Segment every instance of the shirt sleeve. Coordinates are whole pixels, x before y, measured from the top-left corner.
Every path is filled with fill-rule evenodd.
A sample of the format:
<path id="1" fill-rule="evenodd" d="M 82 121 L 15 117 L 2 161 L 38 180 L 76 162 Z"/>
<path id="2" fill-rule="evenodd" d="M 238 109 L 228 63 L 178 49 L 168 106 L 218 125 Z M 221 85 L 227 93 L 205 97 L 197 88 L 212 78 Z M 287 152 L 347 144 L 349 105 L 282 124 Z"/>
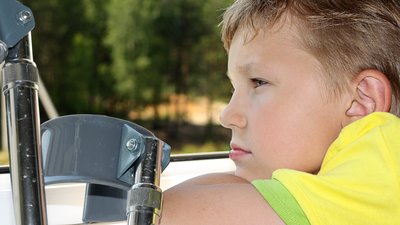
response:
<path id="1" fill-rule="evenodd" d="M 310 225 L 310 223 L 299 204 L 289 191 L 276 179 L 269 180 L 256 180 L 251 183 L 259 192 L 270 205 L 273 209 L 287 225 Z"/>

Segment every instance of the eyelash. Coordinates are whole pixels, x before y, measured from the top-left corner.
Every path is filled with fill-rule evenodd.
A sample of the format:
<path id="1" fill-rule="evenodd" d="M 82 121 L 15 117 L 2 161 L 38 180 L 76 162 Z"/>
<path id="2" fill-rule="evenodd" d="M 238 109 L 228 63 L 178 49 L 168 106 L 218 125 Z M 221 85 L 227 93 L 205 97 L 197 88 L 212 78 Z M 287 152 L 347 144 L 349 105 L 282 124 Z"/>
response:
<path id="1" fill-rule="evenodd" d="M 263 85 L 268 84 L 268 82 L 266 81 L 255 78 L 252 78 L 251 81 L 254 85 L 254 88 L 257 88 Z"/>

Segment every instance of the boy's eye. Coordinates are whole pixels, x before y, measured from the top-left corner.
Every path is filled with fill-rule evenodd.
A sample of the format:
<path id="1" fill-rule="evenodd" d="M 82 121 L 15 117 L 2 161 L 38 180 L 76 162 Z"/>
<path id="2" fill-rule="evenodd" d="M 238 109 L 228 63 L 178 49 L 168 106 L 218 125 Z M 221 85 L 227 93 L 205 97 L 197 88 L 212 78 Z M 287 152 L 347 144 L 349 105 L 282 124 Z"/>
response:
<path id="1" fill-rule="evenodd" d="M 255 88 L 259 87 L 263 85 L 268 84 L 268 82 L 266 81 L 255 78 L 253 78 L 252 80 L 251 78 L 252 83 L 253 83 Z"/>

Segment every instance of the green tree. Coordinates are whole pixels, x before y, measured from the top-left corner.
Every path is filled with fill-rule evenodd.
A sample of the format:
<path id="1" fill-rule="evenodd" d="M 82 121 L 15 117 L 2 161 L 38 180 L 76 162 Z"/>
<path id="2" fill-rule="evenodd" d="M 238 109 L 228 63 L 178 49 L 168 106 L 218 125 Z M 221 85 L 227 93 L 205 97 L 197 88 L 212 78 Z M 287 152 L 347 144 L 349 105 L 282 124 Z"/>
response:
<path id="1" fill-rule="evenodd" d="M 105 42 L 111 49 L 112 62 L 111 69 L 116 81 L 114 89 L 121 98 L 129 99 L 125 108 L 130 111 L 133 107 L 137 112 L 149 105 L 155 106 L 161 103 L 165 96 L 164 89 L 166 82 L 159 69 L 161 60 L 157 52 L 155 45 L 160 41 L 153 32 L 154 18 L 159 15 L 160 5 L 158 1 L 124 0 L 111 0 L 108 9 L 107 36 L 106 34 Z"/>
<path id="2" fill-rule="evenodd" d="M 104 4 L 95 4 L 94 1 L 82 0 L 71 0 L 67 1 L 57 0 L 36 0 L 26 4 L 33 10 L 37 27 L 33 30 L 34 58 L 37 63 L 42 77 L 60 114 L 81 113 L 101 113 L 106 112 L 104 98 L 106 94 L 112 97 L 112 93 L 104 91 L 111 79 L 105 75 L 107 74 L 106 64 L 109 59 L 106 49 L 103 44 L 102 35 L 105 30 L 104 17 Z"/>

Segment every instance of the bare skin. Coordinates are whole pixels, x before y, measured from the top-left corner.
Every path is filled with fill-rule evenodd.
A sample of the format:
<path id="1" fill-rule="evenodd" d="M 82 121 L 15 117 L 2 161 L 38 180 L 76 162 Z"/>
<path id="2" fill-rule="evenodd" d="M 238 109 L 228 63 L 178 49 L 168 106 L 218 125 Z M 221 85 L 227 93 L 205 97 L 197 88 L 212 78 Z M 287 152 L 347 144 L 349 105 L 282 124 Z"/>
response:
<path id="1" fill-rule="evenodd" d="M 286 168 L 312 173 L 317 173 L 329 146 L 340 132 L 341 128 L 348 122 L 345 114 L 350 103 L 348 99 L 328 101 L 320 78 L 322 71 L 318 60 L 300 47 L 295 38 L 296 32 L 289 20 L 277 29 L 260 31 L 255 38 L 248 42 L 243 39 L 246 30 L 237 32 L 230 47 L 228 59 L 228 74 L 234 90 L 231 100 L 221 115 L 221 124 L 232 131 L 231 150 L 230 157 L 236 164 L 235 175 L 225 174 L 214 174 L 198 177 L 178 185 L 165 192 L 164 207 L 161 224 L 168 225 L 278 225 L 285 224 L 250 182 L 256 179 L 270 179 L 274 170 Z"/>
<path id="2" fill-rule="evenodd" d="M 242 224 L 251 225 L 283 225 L 285 224 L 249 182 L 239 177 L 228 174 L 211 174 L 192 179 L 174 187 L 165 192 L 164 200 L 163 213 L 161 224 L 166 225 L 244 225 Z"/>

